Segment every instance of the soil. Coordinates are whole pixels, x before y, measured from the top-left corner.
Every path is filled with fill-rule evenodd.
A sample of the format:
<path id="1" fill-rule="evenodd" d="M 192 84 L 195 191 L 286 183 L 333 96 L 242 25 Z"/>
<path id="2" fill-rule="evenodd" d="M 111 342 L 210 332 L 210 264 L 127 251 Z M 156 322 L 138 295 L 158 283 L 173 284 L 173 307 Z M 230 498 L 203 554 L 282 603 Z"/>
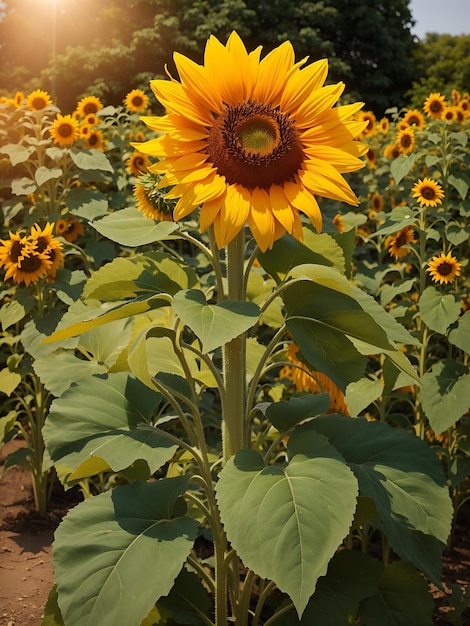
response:
<path id="1" fill-rule="evenodd" d="M 41 626 L 44 606 L 53 583 L 53 570 L 51 562 L 51 546 L 55 529 L 69 508 L 80 500 L 79 492 L 72 493 L 59 490 L 53 494 L 46 519 L 42 519 L 34 511 L 34 503 L 30 474 L 25 468 L 14 466 L 0 480 L 0 626 Z M 443 555 L 443 575 L 444 591 L 431 587 L 435 602 L 433 624 L 440 626 L 453 626 L 460 623 L 451 619 L 451 585 L 456 585 L 464 592 L 470 593 L 470 511 L 468 507 L 460 516 L 452 548 Z M 0 449 L 0 477 L 3 460 L 10 453 L 23 444 L 17 440 L 7 444 Z M 461 616 L 463 626 L 470 626 L 470 611 L 468 608 Z"/>

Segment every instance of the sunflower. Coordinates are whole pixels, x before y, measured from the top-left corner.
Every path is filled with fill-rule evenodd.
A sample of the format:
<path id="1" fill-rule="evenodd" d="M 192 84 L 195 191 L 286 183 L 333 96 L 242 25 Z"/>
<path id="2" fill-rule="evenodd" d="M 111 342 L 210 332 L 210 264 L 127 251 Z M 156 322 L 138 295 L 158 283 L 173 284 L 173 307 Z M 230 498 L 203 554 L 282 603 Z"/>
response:
<path id="1" fill-rule="evenodd" d="M 382 211 L 384 207 L 384 199 L 382 195 L 378 192 L 377 191 L 372 194 L 372 195 L 370 199 L 370 204 L 371 210 L 372 210 L 376 213 L 378 213 Z"/>
<path id="2" fill-rule="evenodd" d="M 90 113 L 86 115 L 85 116 L 82 122 L 83 125 L 87 125 L 92 127 L 97 126 L 100 122 L 99 118 L 98 117 L 95 113 Z"/>
<path id="3" fill-rule="evenodd" d="M 55 232 L 57 236 L 62 236 L 67 242 L 72 243 L 81 235 L 84 233 L 84 229 L 83 224 L 79 221 L 72 215 L 64 219 L 58 219 L 55 223 Z"/>
<path id="4" fill-rule="evenodd" d="M 452 122 L 457 120 L 456 106 L 445 106 L 442 112 L 441 119 L 445 120 L 447 122 Z"/>
<path id="5" fill-rule="evenodd" d="M 386 117 L 384 117 L 380 119 L 378 126 L 380 131 L 384 134 L 385 134 L 389 131 L 390 125 L 389 119 Z"/>
<path id="6" fill-rule="evenodd" d="M 426 114 L 430 117 L 434 119 L 441 119 L 442 114 L 445 106 L 446 106 L 446 100 L 444 96 L 439 93 L 431 93 L 426 99 L 423 108 Z"/>
<path id="7" fill-rule="evenodd" d="M 23 102 L 25 98 L 24 93 L 20 91 L 17 91 L 15 94 L 14 99 L 14 103 L 17 108 L 20 107 Z"/>
<path id="8" fill-rule="evenodd" d="M 65 115 L 57 114 L 56 118 L 53 122 L 49 130 L 49 132 L 55 143 L 61 146 L 69 146 L 73 144 L 79 136 L 80 134 L 78 122 L 70 115 Z"/>
<path id="9" fill-rule="evenodd" d="M 130 174 L 136 176 L 147 172 L 152 163 L 147 155 L 135 150 L 133 154 L 129 158 L 126 162 L 127 169 Z"/>
<path id="10" fill-rule="evenodd" d="M 142 112 L 146 110 L 148 105 L 149 99 L 147 95 L 140 89 L 134 89 L 126 95 L 124 103 L 128 110 L 132 112 Z"/>
<path id="11" fill-rule="evenodd" d="M 99 98 L 94 96 L 84 96 L 78 103 L 76 109 L 77 114 L 81 117 L 85 117 L 89 114 L 95 114 L 103 108 L 103 104 Z"/>
<path id="12" fill-rule="evenodd" d="M 307 59 L 296 64 L 291 43 L 286 41 L 260 61 L 261 47 L 248 54 L 238 34 L 232 32 L 225 47 L 212 35 L 206 45 L 204 65 L 200 66 L 176 52 L 174 59 L 181 81 L 153 80 L 150 86 L 168 112 L 164 117 L 147 117 L 146 126 L 164 135 L 141 144 L 132 144 L 139 150 L 163 160 L 151 167 L 152 172 L 165 174 L 159 185 L 173 187 L 166 197 L 179 199 L 174 211 L 174 219 L 179 221 L 201 204 L 200 225 L 203 232 L 213 223 L 215 239 L 219 248 L 229 243 L 247 222 L 260 249 L 264 251 L 286 232 L 299 239 L 303 236 L 299 211 L 306 213 L 317 229 L 321 230 L 321 213 L 314 194 L 357 205 L 358 199 L 340 174 L 364 167 L 360 158 L 368 148 L 354 140 L 368 124 L 350 118 L 361 109 L 362 103 L 331 108 L 343 91 L 344 84 L 323 86 L 327 73 L 327 61 L 323 59 L 301 69 Z"/>
<path id="13" fill-rule="evenodd" d="M 399 131 L 397 138 L 397 144 L 400 154 L 405 155 L 411 152 L 415 145 L 414 129 L 411 126 Z"/>
<path id="14" fill-rule="evenodd" d="M 174 202 L 165 198 L 165 191 L 158 186 L 162 178 L 158 175 L 148 172 L 148 173 L 140 175 L 134 188 L 134 195 L 136 202 L 137 208 L 148 218 L 160 221 L 173 221 Z"/>
<path id="15" fill-rule="evenodd" d="M 412 109 L 407 111 L 403 118 L 403 122 L 410 126 L 415 126 L 417 130 L 421 130 L 425 127 L 425 122 L 424 118 L 422 114 L 418 109 Z"/>
<path id="16" fill-rule="evenodd" d="M 343 392 L 335 385 L 331 379 L 321 372 L 309 370 L 303 361 L 299 360 L 298 356 L 299 348 L 296 344 L 292 343 L 288 346 L 287 356 L 289 361 L 294 366 L 287 366 L 283 367 L 280 373 L 280 378 L 286 378 L 294 383 L 296 390 L 300 392 L 305 391 L 316 393 L 328 392 L 330 396 L 330 402 L 329 411 L 349 415 L 349 410 L 345 402 Z"/>
<path id="17" fill-rule="evenodd" d="M 362 136 L 367 136 L 375 134 L 376 118 L 375 114 L 371 111 L 360 111 L 357 117 L 359 120 L 367 122 L 366 126 L 362 132 Z"/>
<path id="18" fill-rule="evenodd" d="M 16 233 L 9 232 L 9 240 L 0 240 L 0 267 L 4 267 L 5 271 L 5 280 L 12 278 L 15 283 L 19 284 L 23 282 L 27 286 L 36 282 L 48 274 L 51 268 L 52 263 L 48 255 L 43 252 L 39 252 L 35 244 L 30 237 L 23 237 Z"/>
<path id="19" fill-rule="evenodd" d="M 346 230 L 346 226 L 340 213 L 339 213 L 334 216 L 334 217 L 332 221 L 336 228 L 339 233 L 341 233 L 345 231 Z"/>
<path id="20" fill-rule="evenodd" d="M 384 152 L 384 157 L 390 159 L 394 159 L 400 156 L 400 151 L 399 146 L 395 143 L 390 143 L 385 147 Z"/>
<path id="21" fill-rule="evenodd" d="M 417 181 L 412 188 L 413 195 L 421 206 L 434 207 L 442 203 L 442 199 L 444 196 L 444 192 L 440 184 L 434 180 L 426 177 Z"/>
<path id="22" fill-rule="evenodd" d="M 405 256 L 410 252 L 409 248 L 410 244 L 416 243 L 415 234 L 411 226 L 406 226 L 400 230 L 394 235 L 387 237 L 385 244 L 388 248 L 389 254 L 395 258 L 396 260 Z"/>
<path id="23" fill-rule="evenodd" d="M 89 128 L 89 132 L 85 136 L 85 147 L 89 149 L 95 149 L 103 151 L 104 149 L 103 134 L 100 130 L 93 128 Z"/>
<path id="24" fill-rule="evenodd" d="M 444 283 L 448 283 L 454 280 L 454 278 L 461 275 L 462 263 L 458 262 L 456 258 L 449 253 L 446 254 L 442 253 L 438 256 L 434 256 L 428 264 L 426 271 L 430 273 L 431 279 L 435 282 Z"/>
<path id="25" fill-rule="evenodd" d="M 367 165 L 368 165 L 369 169 L 374 169 L 376 168 L 377 158 L 376 152 L 370 146 L 365 155 Z"/>
<path id="26" fill-rule="evenodd" d="M 29 94 L 27 97 L 27 104 L 28 108 L 35 111 L 39 111 L 43 109 L 52 104 L 52 100 L 49 94 L 45 91 L 38 89 Z"/>
<path id="27" fill-rule="evenodd" d="M 57 239 L 53 235 L 54 224 L 48 222 L 43 229 L 36 223 L 31 229 L 30 239 L 35 243 L 35 251 L 40 254 L 45 254 L 48 258 L 50 262 L 50 267 L 47 274 L 54 276 L 57 270 L 63 265 L 64 257 L 62 250 L 62 243 Z"/>

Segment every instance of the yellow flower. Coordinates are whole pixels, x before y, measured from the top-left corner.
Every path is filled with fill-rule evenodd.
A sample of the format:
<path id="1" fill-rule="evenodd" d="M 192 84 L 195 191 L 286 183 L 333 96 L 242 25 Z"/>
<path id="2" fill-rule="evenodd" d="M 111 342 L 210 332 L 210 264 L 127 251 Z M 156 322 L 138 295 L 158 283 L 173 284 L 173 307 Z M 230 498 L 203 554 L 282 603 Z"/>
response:
<path id="1" fill-rule="evenodd" d="M 362 136 L 369 136 L 375 134 L 376 118 L 375 114 L 371 111 L 360 111 L 357 117 L 359 120 L 367 122 L 366 126 L 362 132 Z"/>
<path id="2" fill-rule="evenodd" d="M 379 122 L 379 128 L 381 132 L 385 134 L 388 132 L 390 125 L 389 119 L 387 117 L 383 117 Z"/>
<path id="3" fill-rule="evenodd" d="M 77 115 L 80 117 L 84 117 L 90 114 L 95 114 L 103 108 L 103 104 L 99 98 L 94 96 L 84 96 L 78 103 L 76 109 Z"/>
<path id="4" fill-rule="evenodd" d="M 413 196 L 418 201 L 421 206 L 434 207 L 442 203 L 442 199 L 444 196 L 444 192 L 440 184 L 434 180 L 426 177 L 417 181 L 412 188 Z"/>
<path id="5" fill-rule="evenodd" d="M 260 61 L 261 47 L 248 54 L 237 33 L 232 33 L 225 47 L 212 35 L 207 43 L 202 67 L 177 52 L 174 59 L 181 81 L 153 80 L 150 87 L 167 111 L 166 116 L 146 118 L 147 127 L 164 135 L 141 144 L 131 144 L 142 152 L 162 159 L 150 169 L 164 175 L 160 185 L 173 187 L 166 197 L 178 199 L 173 218 L 179 222 L 201 204 L 200 226 L 203 231 L 213 224 L 215 238 L 219 248 L 229 243 L 247 223 L 260 248 L 264 251 L 287 231 L 299 240 L 302 236 L 299 210 L 308 216 L 317 230 L 321 231 L 322 217 L 314 194 L 357 205 L 358 199 L 340 174 L 364 167 L 360 158 L 368 148 L 355 140 L 367 123 L 351 119 L 361 109 L 362 103 L 333 107 L 343 91 L 344 84 L 324 86 L 328 63 L 324 59 L 302 68 L 306 59 L 296 64 L 291 43 L 286 41 Z"/>
<path id="6" fill-rule="evenodd" d="M 85 147 L 91 149 L 104 150 L 103 137 L 103 133 L 99 130 L 94 128 L 90 128 L 85 136 Z"/>
<path id="7" fill-rule="evenodd" d="M 385 147 L 384 152 L 384 157 L 390 159 L 394 159 L 400 156 L 400 151 L 399 146 L 395 143 L 393 144 L 389 144 Z"/>
<path id="8" fill-rule="evenodd" d="M 159 188 L 159 184 L 161 177 L 150 172 L 140 176 L 134 188 L 134 195 L 138 209 L 147 217 L 154 220 L 163 221 L 173 221 L 173 216 L 174 202 L 165 199 L 165 191 Z"/>
<path id="9" fill-rule="evenodd" d="M 29 94 L 27 97 L 27 105 L 29 109 L 39 111 L 43 109 L 52 104 L 52 100 L 49 94 L 45 91 L 38 89 Z"/>
<path id="10" fill-rule="evenodd" d="M 83 120 L 82 125 L 86 125 L 91 127 L 96 126 L 98 125 L 100 121 L 96 113 L 90 113 L 86 115 L 85 116 Z"/>
<path id="11" fill-rule="evenodd" d="M 446 98 L 439 93 L 431 93 L 425 101 L 423 108 L 427 115 L 433 119 L 441 119 L 443 111 L 446 105 Z"/>
<path id="12" fill-rule="evenodd" d="M 51 268 L 52 263 L 48 255 L 39 251 L 31 237 L 23 237 L 16 233 L 9 232 L 9 240 L 0 240 L 0 267 L 4 267 L 5 271 L 5 280 L 12 278 L 15 283 L 19 284 L 23 282 L 27 286 L 36 282 L 47 275 Z"/>
<path id="13" fill-rule="evenodd" d="M 36 223 L 31 229 L 30 239 L 35 243 L 35 250 L 37 253 L 46 255 L 50 262 L 50 266 L 47 273 L 50 275 L 54 276 L 57 270 L 63 265 L 64 257 L 62 250 L 62 243 L 53 236 L 54 223 L 47 223 L 43 229 Z"/>
<path id="14" fill-rule="evenodd" d="M 422 130 L 424 128 L 425 122 L 424 118 L 420 111 L 416 109 L 412 109 L 407 111 L 403 118 L 403 122 L 410 126 L 415 126 L 418 130 Z"/>
<path id="15" fill-rule="evenodd" d="M 64 219 L 58 219 L 55 223 L 55 231 L 57 236 L 62 236 L 67 242 L 72 243 L 82 234 L 84 233 L 84 229 L 83 224 L 79 221 L 72 215 Z"/>
<path id="16" fill-rule="evenodd" d="M 343 221 L 342 215 L 339 213 L 334 216 L 333 220 L 332 220 L 339 233 L 345 232 L 346 226 Z"/>
<path id="17" fill-rule="evenodd" d="M 370 169 L 375 169 L 377 160 L 376 153 L 370 146 L 365 155 L 367 164 Z"/>
<path id="18" fill-rule="evenodd" d="M 454 278 L 461 275 L 462 263 L 458 262 L 456 258 L 449 253 L 447 254 L 442 253 L 438 256 L 434 256 L 428 264 L 426 271 L 430 273 L 431 279 L 435 282 L 444 283 L 448 283 L 454 280 Z"/>
<path id="19" fill-rule="evenodd" d="M 410 226 L 407 226 L 398 231 L 395 235 L 387 237 L 385 244 L 388 248 L 389 253 L 396 259 L 402 258 L 410 252 L 409 245 L 416 242 L 415 234 L 413 230 Z"/>
<path id="20" fill-rule="evenodd" d="M 65 115 L 57 114 L 56 118 L 53 122 L 49 130 L 49 132 L 55 143 L 61 146 L 68 146 L 73 144 L 80 134 L 78 123 L 71 115 Z"/>
<path id="21" fill-rule="evenodd" d="M 370 204 L 371 208 L 375 213 L 379 213 L 383 210 L 384 206 L 384 199 L 382 195 L 378 192 L 377 191 L 372 194 L 372 195 L 370 199 Z"/>
<path id="22" fill-rule="evenodd" d="M 414 130 L 411 126 L 399 131 L 397 138 L 397 145 L 400 153 L 404 155 L 409 153 L 413 150 L 415 143 Z"/>
<path id="23" fill-rule="evenodd" d="M 343 392 L 334 384 L 332 380 L 323 373 L 309 369 L 297 356 L 299 348 L 296 344 L 291 343 L 288 348 L 287 357 L 294 367 L 288 366 L 283 367 L 280 373 L 280 378 L 286 378 L 294 383 L 297 391 L 309 391 L 313 393 L 317 393 L 328 392 L 330 396 L 330 404 L 329 411 L 349 415 L 349 410 L 345 402 Z"/>
<path id="24" fill-rule="evenodd" d="M 452 122 L 457 120 L 457 114 L 456 107 L 454 106 L 445 106 L 442 111 L 441 118 L 447 122 Z"/>
<path id="25" fill-rule="evenodd" d="M 138 176 L 141 174 L 146 173 L 151 165 L 152 164 L 148 156 L 142 153 L 137 150 L 136 149 L 126 162 L 127 169 L 131 175 Z"/>
<path id="26" fill-rule="evenodd" d="M 20 107 L 23 102 L 23 101 L 25 98 L 24 93 L 20 91 L 15 92 L 14 101 L 16 108 Z"/>
<path id="27" fill-rule="evenodd" d="M 134 89 L 126 95 L 124 102 L 129 111 L 134 112 L 142 112 L 146 110 L 148 105 L 149 99 L 147 95 L 140 89 Z"/>

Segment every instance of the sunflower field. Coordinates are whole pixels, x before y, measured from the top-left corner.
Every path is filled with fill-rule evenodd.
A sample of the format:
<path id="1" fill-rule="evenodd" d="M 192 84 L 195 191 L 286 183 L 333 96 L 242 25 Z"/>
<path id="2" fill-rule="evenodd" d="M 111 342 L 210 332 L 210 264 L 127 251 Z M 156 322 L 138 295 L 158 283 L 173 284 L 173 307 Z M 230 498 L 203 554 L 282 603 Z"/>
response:
<path id="1" fill-rule="evenodd" d="M 152 97 L 134 88 L 120 106 L 107 106 L 94 96 L 84 96 L 70 114 L 59 110 L 48 92 L 17 93 L 0 101 L 1 288 L 0 441 L 22 438 L 26 445 L 7 457 L 4 468 L 25 465 L 32 475 L 36 510 L 45 516 L 53 486 L 79 487 L 83 500 L 64 517 L 55 534 L 53 561 L 56 581 L 46 605 L 43 626 L 196 624 L 212 626 L 310 625 L 427 626 L 433 624 L 433 588 L 442 589 L 441 555 L 452 543 L 458 519 L 470 497 L 470 408 L 469 177 L 470 94 L 430 93 L 420 109 L 388 109 L 380 120 L 361 103 L 348 103 L 343 84 L 327 84 L 328 61 L 297 62 L 289 41 L 263 56 L 259 48 L 249 53 L 235 32 L 225 45 L 211 36 L 201 66 L 176 52 L 177 77 L 151 81 Z M 454 588 L 452 623 L 461 625 L 462 591 Z M 166 114 L 151 113 L 158 100 Z"/>

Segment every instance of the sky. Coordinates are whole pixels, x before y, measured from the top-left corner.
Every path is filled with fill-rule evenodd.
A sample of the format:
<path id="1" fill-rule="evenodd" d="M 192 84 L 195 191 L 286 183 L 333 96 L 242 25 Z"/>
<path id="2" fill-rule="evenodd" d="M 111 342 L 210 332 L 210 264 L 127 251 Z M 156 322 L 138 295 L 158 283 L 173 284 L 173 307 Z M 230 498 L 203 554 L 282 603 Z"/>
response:
<path id="1" fill-rule="evenodd" d="M 421 39 L 424 39 L 427 32 L 434 32 L 439 34 L 462 35 L 470 35 L 470 0 L 410 0 L 409 5 L 413 18 L 417 22 L 412 32 Z"/>

